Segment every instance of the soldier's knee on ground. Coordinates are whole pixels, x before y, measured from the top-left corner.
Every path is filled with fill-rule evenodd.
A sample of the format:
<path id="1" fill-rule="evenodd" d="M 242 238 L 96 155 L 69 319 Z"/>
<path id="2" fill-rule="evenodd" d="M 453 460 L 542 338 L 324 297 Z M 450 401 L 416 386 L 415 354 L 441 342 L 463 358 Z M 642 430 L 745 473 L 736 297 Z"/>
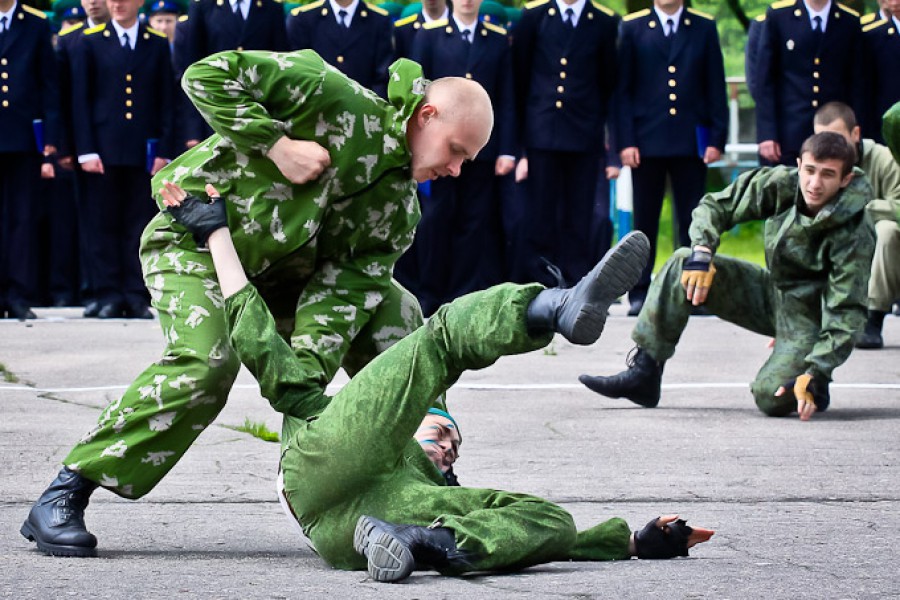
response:
<path id="1" fill-rule="evenodd" d="M 768 416 L 775 417 L 785 417 L 796 411 L 796 400 L 792 390 L 786 390 L 784 394 L 780 396 L 775 396 L 778 387 L 754 382 L 751 386 L 751 390 L 753 394 L 756 404 L 759 410 Z"/>

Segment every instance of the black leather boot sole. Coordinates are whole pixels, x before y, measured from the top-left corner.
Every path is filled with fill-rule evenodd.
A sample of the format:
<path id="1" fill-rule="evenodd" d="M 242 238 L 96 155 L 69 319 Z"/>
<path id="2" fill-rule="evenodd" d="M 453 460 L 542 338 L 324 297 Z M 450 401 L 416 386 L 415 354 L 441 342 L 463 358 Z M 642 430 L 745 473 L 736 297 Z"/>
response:
<path id="1" fill-rule="evenodd" d="M 396 537 L 379 526 L 376 519 L 363 515 L 358 520 L 354 534 L 354 547 L 355 551 L 366 557 L 368 562 L 367 569 L 369 576 L 373 579 L 380 582 L 396 582 L 407 578 L 414 570 L 416 562 L 410 549 Z"/>
<path id="2" fill-rule="evenodd" d="M 93 548 L 80 546 L 62 545 L 48 543 L 41 540 L 36 531 L 26 519 L 19 531 L 27 540 L 35 542 L 38 549 L 48 555 L 62 557 L 97 557 L 97 549 Z"/>

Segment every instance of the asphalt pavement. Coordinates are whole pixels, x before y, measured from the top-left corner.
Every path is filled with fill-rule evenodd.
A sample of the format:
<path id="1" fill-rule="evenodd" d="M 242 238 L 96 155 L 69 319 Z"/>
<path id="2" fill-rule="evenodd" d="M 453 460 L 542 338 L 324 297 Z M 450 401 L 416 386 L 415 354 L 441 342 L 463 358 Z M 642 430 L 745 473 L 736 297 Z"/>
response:
<path id="1" fill-rule="evenodd" d="M 242 372 L 225 409 L 160 485 L 143 499 L 129 502 L 101 489 L 93 495 L 85 520 L 99 539 L 98 559 L 51 558 L 39 553 L 17 532 L 30 506 L 56 474 L 61 460 L 98 415 L 164 348 L 158 321 L 84 320 L 77 309 L 35 309 L 41 319 L 29 322 L 0 321 L 0 437 L 0 598 L 467 598 L 652 598 L 779 599 L 900 598 L 900 491 L 900 317 L 886 318 L 884 350 L 855 352 L 835 373 L 830 410 L 803 424 L 797 418 L 769 419 L 756 410 L 748 385 L 768 354 L 767 340 L 712 317 L 692 317 L 675 357 L 666 365 L 661 406 L 647 409 L 596 396 L 576 382 L 579 373 L 612 374 L 624 368 L 634 321 L 617 305 L 599 342 L 588 348 L 572 346 L 559 337 L 545 350 L 503 359 L 488 369 L 466 374 L 450 394 L 449 405 L 466 439 L 456 469 L 462 484 L 534 493 L 566 506 L 581 528 L 616 515 L 638 528 L 657 515 L 676 512 L 692 523 L 716 529 L 716 535 L 685 558 L 667 561 L 557 562 L 513 574 L 479 574 L 454 579 L 418 571 L 404 584 L 378 584 L 362 573 L 332 570 L 298 540 L 274 493 L 279 446 L 229 428 L 250 419 L 277 431 L 280 423 L 248 373 Z"/>

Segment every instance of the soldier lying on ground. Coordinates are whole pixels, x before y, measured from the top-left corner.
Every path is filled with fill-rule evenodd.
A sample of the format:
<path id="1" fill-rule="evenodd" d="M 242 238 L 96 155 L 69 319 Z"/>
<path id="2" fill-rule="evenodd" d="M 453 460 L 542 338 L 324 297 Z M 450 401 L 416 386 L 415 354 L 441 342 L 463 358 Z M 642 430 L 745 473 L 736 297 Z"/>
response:
<path id="1" fill-rule="evenodd" d="M 577 533 L 571 516 L 562 508 L 541 498 L 498 490 L 447 486 L 442 474 L 455 462 L 462 439 L 453 417 L 432 404 L 465 370 L 487 367 L 502 356 L 536 350 L 546 345 L 558 331 L 574 344 L 593 344 L 603 330 L 609 305 L 633 285 L 647 260 L 649 243 L 642 233 L 629 234 L 574 288 L 545 290 L 542 286 L 506 284 L 465 296 L 440 308 L 428 322 L 368 364 L 333 398 L 308 404 L 310 413 L 290 416 L 299 422 L 282 456 L 283 496 L 317 552 L 332 566 L 347 570 L 366 569 L 378 581 L 402 581 L 416 568 L 432 568 L 449 575 L 473 571 L 518 569 L 554 560 L 600 560 L 686 556 L 690 547 L 710 538 L 712 530 L 690 528 L 674 515 L 660 517 L 633 534 L 622 519 L 615 518 Z M 226 225 L 225 203 L 209 185 L 212 204 L 203 203 L 170 183 L 162 194 L 175 218 L 192 231 L 199 244 L 208 243 L 223 292 L 231 345 L 257 379 L 266 398 L 289 396 L 306 376 L 289 346 L 276 332 L 274 320 L 252 284 L 246 278 Z"/>

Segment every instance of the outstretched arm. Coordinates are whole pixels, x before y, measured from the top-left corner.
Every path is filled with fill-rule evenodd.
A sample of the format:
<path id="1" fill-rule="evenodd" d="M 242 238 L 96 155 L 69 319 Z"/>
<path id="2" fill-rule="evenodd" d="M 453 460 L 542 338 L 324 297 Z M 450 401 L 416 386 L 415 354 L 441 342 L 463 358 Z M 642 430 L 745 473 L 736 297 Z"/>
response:
<path id="1" fill-rule="evenodd" d="M 206 184 L 206 191 L 212 201 L 206 204 L 194 198 L 188 198 L 187 193 L 174 183 L 166 181 L 160 193 L 164 203 L 174 215 L 176 219 L 187 227 L 198 239 L 198 245 L 203 244 L 203 237 L 212 257 L 223 295 L 226 299 L 241 290 L 248 282 L 246 275 L 233 243 L 224 210 L 224 202 L 212 184 Z"/>

